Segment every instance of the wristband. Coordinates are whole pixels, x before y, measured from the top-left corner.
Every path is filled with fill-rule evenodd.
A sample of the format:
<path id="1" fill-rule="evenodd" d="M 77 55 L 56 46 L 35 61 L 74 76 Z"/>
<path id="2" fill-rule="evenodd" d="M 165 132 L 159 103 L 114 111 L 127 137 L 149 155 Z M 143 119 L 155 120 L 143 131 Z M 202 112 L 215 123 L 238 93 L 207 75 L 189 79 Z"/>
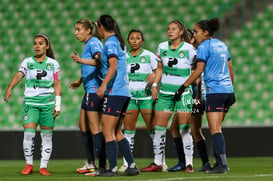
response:
<path id="1" fill-rule="evenodd" d="M 154 82 L 152 85 L 153 87 L 157 87 L 157 83 Z"/>
<path id="2" fill-rule="evenodd" d="M 61 96 L 55 96 L 55 109 L 56 111 L 60 111 L 61 109 Z"/>

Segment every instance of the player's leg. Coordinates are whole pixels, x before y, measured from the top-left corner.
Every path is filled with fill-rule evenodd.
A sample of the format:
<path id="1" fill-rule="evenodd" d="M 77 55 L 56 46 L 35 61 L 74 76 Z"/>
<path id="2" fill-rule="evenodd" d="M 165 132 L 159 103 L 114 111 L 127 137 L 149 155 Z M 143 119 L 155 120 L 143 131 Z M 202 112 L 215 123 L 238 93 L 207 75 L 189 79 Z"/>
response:
<path id="1" fill-rule="evenodd" d="M 192 135 L 196 145 L 197 150 L 202 161 L 202 167 L 197 171 L 205 171 L 211 169 L 211 166 L 209 162 L 209 158 L 207 146 L 207 142 L 202 132 L 202 120 L 203 116 L 200 112 L 196 113 L 192 113 L 191 118 L 191 127 Z"/>
<path id="2" fill-rule="evenodd" d="M 23 121 L 24 132 L 23 145 L 23 149 L 26 162 L 26 166 L 21 172 L 21 174 L 26 175 L 31 174 L 33 171 L 33 161 L 34 147 L 34 143 L 39 114 L 39 110 L 34 107 L 33 107 L 30 105 L 25 105 L 24 103 L 23 108 L 23 117 L 22 115 Z"/>
<path id="3" fill-rule="evenodd" d="M 54 105 L 47 105 L 45 106 L 41 106 L 40 111 L 40 116 L 38 124 L 40 125 L 41 145 L 41 155 L 40 170 L 40 174 L 43 175 L 50 175 L 50 174 L 47 170 L 48 163 L 50 159 L 53 147 L 52 141 L 53 133 L 53 129 L 55 126 L 55 121 L 54 116 L 52 113 L 53 108 L 54 110 Z"/>
<path id="4" fill-rule="evenodd" d="M 169 170 L 167 171 L 172 172 L 176 171 L 185 170 L 186 169 L 185 156 L 184 151 L 183 144 L 181 136 L 179 132 L 179 128 L 178 119 L 176 114 L 174 114 L 173 119 L 171 125 L 169 129 L 173 139 L 173 144 L 177 154 L 178 158 L 178 163 L 172 167 L 167 169 Z"/>

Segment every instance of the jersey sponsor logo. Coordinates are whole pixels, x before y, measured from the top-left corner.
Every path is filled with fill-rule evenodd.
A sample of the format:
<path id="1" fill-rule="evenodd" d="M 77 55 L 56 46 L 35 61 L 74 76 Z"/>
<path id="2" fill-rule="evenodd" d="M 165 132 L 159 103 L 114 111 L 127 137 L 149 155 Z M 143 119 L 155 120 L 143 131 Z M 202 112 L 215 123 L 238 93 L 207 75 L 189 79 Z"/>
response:
<path id="1" fill-rule="evenodd" d="M 28 69 L 32 70 L 33 68 L 33 64 L 29 64 L 28 67 Z"/>
<path id="2" fill-rule="evenodd" d="M 137 63 L 133 63 L 135 64 L 130 64 L 131 66 L 130 71 L 131 73 L 135 73 L 136 71 L 140 69 L 140 65 Z"/>
<path id="3" fill-rule="evenodd" d="M 43 78 L 41 77 L 46 77 L 47 76 L 47 72 L 44 70 L 37 70 L 37 75 L 36 76 L 37 80 L 41 80 Z"/>
<path id="4" fill-rule="evenodd" d="M 175 66 L 178 62 L 179 61 L 175 58 L 170 57 L 168 62 L 168 66 L 171 67 L 173 67 L 174 64 Z"/>
<path id="5" fill-rule="evenodd" d="M 167 55 L 167 51 L 162 51 L 160 55 L 162 58 L 162 56 L 166 56 Z"/>

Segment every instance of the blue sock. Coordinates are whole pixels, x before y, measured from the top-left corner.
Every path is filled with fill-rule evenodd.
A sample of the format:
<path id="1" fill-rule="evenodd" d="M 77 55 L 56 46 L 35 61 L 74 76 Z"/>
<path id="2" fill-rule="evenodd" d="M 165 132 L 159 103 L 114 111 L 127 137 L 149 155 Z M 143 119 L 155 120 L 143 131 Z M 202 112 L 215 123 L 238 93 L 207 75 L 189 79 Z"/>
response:
<path id="1" fill-rule="evenodd" d="M 176 137 L 178 138 L 173 138 L 173 144 L 177 153 L 178 157 L 179 163 L 181 163 L 185 164 L 185 156 L 184 152 L 183 143 L 181 137 Z"/>
<path id="2" fill-rule="evenodd" d="M 207 144 L 206 140 L 201 140 L 197 142 L 196 141 L 196 146 L 200 157 L 202 161 L 203 166 L 204 165 L 209 162 L 209 160 L 207 148 Z"/>
<path id="3" fill-rule="evenodd" d="M 91 135 L 90 131 L 86 131 L 88 132 L 82 132 L 83 143 L 84 143 L 85 148 L 88 160 L 88 164 L 89 163 L 93 162 L 93 164 L 95 160 L 94 159 L 94 151 L 93 144 L 92 133 Z"/>
<path id="4" fill-rule="evenodd" d="M 112 140 L 114 141 L 107 142 L 106 145 L 106 155 L 108 159 L 110 166 L 110 170 L 114 169 L 113 168 L 117 167 L 117 163 L 118 155 L 117 153 L 118 147 L 116 140 Z"/>
<path id="5" fill-rule="evenodd" d="M 227 165 L 226 156 L 225 145 L 225 141 L 223 133 L 217 133 L 213 135 L 212 136 L 213 146 L 216 157 L 216 164 L 220 166 L 225 166 Z"/>
<path id="6" fill-rule="evenodd" d="M 118 142 L 118 145 L 119 149 L 124 157 L 128 164 L 129 167 L 133 162 L 134 164 L 134 160 L 132 152 L 130 148 L 130 146 L 128 140 L 126 138 L 122 139 L 122 140 Z"/>
<path id="7" fill-rule="evenodd" d="M 100 133 L 99 133 L 95 135 L 93 135 L 93 140 L 95 147 L 96 152 L 99 160 L 99 168 L 106 168 L 106 161 L 105 144 L 105 140 L 103 135 L 101 131 Z"/>

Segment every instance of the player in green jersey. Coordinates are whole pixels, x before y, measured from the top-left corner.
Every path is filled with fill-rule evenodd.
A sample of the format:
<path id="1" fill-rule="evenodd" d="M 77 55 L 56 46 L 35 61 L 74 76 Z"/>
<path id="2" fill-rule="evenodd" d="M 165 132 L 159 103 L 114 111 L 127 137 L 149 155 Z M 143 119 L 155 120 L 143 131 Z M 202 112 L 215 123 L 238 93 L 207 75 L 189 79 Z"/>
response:
<path id="1" fill-rule="evenodd" d="M 61 107 L 61 94 L 60 71 L 59 63 L 54 58 L 54 56 L 48 36 L 44 34 L 39 34 L 34 37 L 33 46 L 35 54 L 34 56 L 24 59 L 20 66 L 19 70 L 11 80 L 4 96 L 4 100 L 8 102 L 12 95 L 12 90 L 25 76 L 26 82 L 24 96 L 23 113 L 22 117 L 24 130 L 23 148 L 26 161 L 26 167 L 20 173 L 27 176 L 33 172 L 33 163 L 34 141 L 37 127 L 39 124 L 42 143 L 41 151 L 40 174 L 43 175 L 51 175 L 47 170 L 48 162 L 50 158 L 52 150 L 52 135 L 55 122 L 55 118 L 59 115 Z"/>

